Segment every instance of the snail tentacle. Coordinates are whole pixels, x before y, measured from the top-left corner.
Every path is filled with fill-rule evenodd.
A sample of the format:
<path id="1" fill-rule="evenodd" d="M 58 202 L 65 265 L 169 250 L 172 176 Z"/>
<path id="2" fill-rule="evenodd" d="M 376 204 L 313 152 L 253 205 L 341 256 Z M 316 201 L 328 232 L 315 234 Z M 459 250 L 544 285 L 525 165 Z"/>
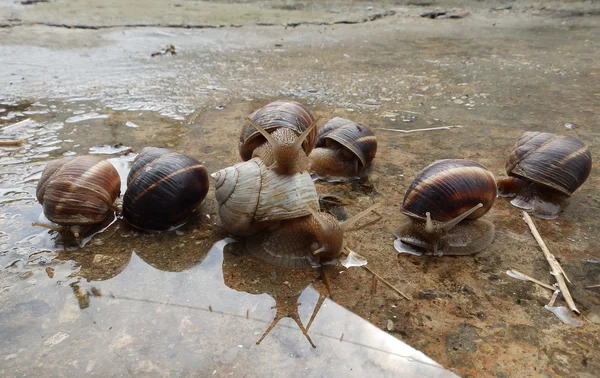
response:
<path id="1" fill-rule="evenodd" d="M 480 208 L 483 207 L 483 203 L 479 203 L 472 208 L 466 211 L 460 215 L 453 219 L 449 221 L 444 223 L 441 227 L 443 231 L 447 232 L 449 231 L 455 226 L 470 215 L 471 214 Z"/>

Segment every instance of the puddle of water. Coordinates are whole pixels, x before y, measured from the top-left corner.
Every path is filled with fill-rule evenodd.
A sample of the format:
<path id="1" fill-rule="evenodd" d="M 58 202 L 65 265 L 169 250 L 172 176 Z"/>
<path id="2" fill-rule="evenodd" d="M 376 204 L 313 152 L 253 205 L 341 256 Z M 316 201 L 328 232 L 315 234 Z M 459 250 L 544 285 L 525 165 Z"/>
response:
<path id="1" fill-rule="evenodd" d="M 193 152 L 212 171 L 238 160 L 235 141 L 237 131 L 220 133 L 204 125 L 201 116 L 194 127 L 150 112 L 114 111 L 86 101 L 61 104 L 37 103 L 21 110 L 22 115 L 13 117 L 2 132 L 12 138 L 25 140 L 22 146 L 2 150 L 0 158 L 0 344 L 0 374 L 39 375 L 40 370 L 47 376 L 93 374 L 105 376 L 158 374 L 179 376 L 193 372 L 202 375 L 278 375 L 335 376 L 341 373 L 354 375 L 447 377 L 454 375 L 423 354 L 326 297 L 323 283 L 315 270 L 296 271 L 268 266 L 232 249 L 225 249 L 224 233 L 216 224 L 216 206 L 211 192 L 195 218 L 181 228 L 163 233 L 145 234 L 128 227 L 120 218 L 102 227 L 99 233 L 65 249 L 55 232 L 31 226 L 32 222 L 48 223 L 35 199 L 35 188 L 46 161 L 66 155 L 104 154 L 120 173 L 122 180 L 121 193 L 126 190 L 126 176 L 136 153 L 123 154 L 130 149 L 136 151 L 149 144 Z M 248 112 L 245 105 L 231 107 L 231 123 Z M 365 265 L 364 259 L 351 259 L 350 266 Z M 203 140 L 199 151 L 197 140 Z"/>

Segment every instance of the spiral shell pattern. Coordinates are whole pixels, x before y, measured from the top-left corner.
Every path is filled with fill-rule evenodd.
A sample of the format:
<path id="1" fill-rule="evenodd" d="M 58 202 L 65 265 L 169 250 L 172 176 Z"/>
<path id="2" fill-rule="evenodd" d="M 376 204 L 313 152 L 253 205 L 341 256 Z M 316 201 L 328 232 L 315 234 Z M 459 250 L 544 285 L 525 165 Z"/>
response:
<path id="1" fill-rule="evenodd" d="M 143 149 L 135 159 L 127 179 L 128 187 L 123 200 L 123 215 L 128 222 L 138 228 L 148 230 L 165 230 L 183 223 L 203 201 L 209 189 L 208 173 L 204 167 L 194 158 L 165 149 L 148 147 Z"/>
<path id="2" fill-rule="evenodd" d="M 507 160 L 506 165 L 507 174 L 528 179 L 537 184 L 541 184 L 559 191 L 569 196 L 586 181 L 591 171 L 592 161 L 590 152 L 587 146 L 577 138 L 537 132 L 525 132 L 520 138 Z"/>
<path id="3" fill-rule="evenodd" d="M 481 164 L 465 159 L 447 159 L 436 161 L 422 170 L 408 188 L 403 201 L 403 213 L 412 218 L 424 219 L 426 213 L 430 212 L 432 219 L 439 221 L 448 221 L 455 218 L 480 203 L 484 205 L 466 219 L 476 219 L 482 216 L 490 210 L 497 195 L 496 181 L 492 173 Z"/>
<path id="4" fill-rule="evenodd" d="M 307 108 L 298 102 L 283 100 L 279 100 L 268 104 L 252 113 L 249 118 L 268 132 L 280 128 L 290 128 L 298 135 L 302 134 L 315 120 L 314 116 L 310 112 Z M 246 122 L 241 133 L 238 146 L 241 158 L 245 161 L 251 159 L 253 151 L 264 142 L 264 138 L 250 123 Z M 310 133 L 303 144 L 303 148 L 307 156 L 311 152 L 314 146 L 317 135 L 317 131 L 315 127 Z"/>
<path id="5" fill-rule="evenodd" d="M 43 172 L 36 189 L 36 197 L 42 205 L 45 216 L 51 221 L 61 225 L 88 225 L 102 222 L 112 210 L 113 204 L 119 195 L 121 182 L 118 172 L 111 163 L 98 156 L 80 156 L 78 157 L 67 157 L 49 162 Z"/>
<path id="6" fill-rule="evenodd" d="M 261 159 L 255 158 L 221 170 L 211 175 L 215 180 L 216 196 L 219 207 L 219 214 L 224 226 L 231 234 L 243 236 L 252 234 L 265 222 L 301 217 L 310 214 L 308 207 L 318 208 L 318 198 L 316 189 L 309 174 L 305 172 L 292 175 L 280 175 L 268 169 Z"/>
<path id="7" fill-rule="evenodd" d="M 371 129 L 366 125 L 342 118 L 338 117 L 334 117 L 329 121 L 319 130 L 316 147 L 326 147 L 331 141 L 335 141 L 350 151 L 359 161 L 362 168 L 366 167 L 371 163 L 375 156 L 377 151 L 377 140 Z"/>

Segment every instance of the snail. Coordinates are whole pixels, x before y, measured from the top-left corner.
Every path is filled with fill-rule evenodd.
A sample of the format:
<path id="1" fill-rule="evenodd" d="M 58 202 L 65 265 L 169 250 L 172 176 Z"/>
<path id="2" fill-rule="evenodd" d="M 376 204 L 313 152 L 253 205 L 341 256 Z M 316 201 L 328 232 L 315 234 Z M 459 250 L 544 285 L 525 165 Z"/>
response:
<path id="1" fill-rule="evenodd" d="M 302 268 L 311 266 L 336 259 L 340 256 L 345 245 L 344 232 L 359 220 L 381 205 L 376 204 L 350 218 L 343 222 L 339 222 L 332 214 L 316 211 L 309 207 L 310 215 L 281 222 L 280 228 L 263 230 L 255 236 L 249 237 L 246 241 L 247 250 L 264 261 L 273 265 L 288 268 Z"/>
<path id="2" fill-rule="evenodd" d="M 307 155 L 312 151 L 317 133 L 315 126 L 317 121 L 303 105 L 292 101 L 275 101 L 257 110 L 246 119 L 247 123 L 242 130 L 239 143 L 239 150 L 242 160 L 246 161 L 252 158 L 259 157 L 272 169 L 281 174 L 292 174 L 305 171 L 308 167 Z"/>
<path id="3" fill-rule="evenodd" d="M 376 137 L 368 126 L 342 118 L 336 117 L 325 124 L 319 131 L 315 149 L 309 154 L 309 169 L 314 176 L 332 181 L 347 181 L 351 178 L 361 174 L 370 164 L 376 155 L 377 147 Z"/>
<path id="4" fill-rule="evenodd" d="M 422 170 L 408 188 L 402 204 L 402 212 L 411 220 L 401 226 L 396 233 L 397 239 L 394 244 L 396 251 L 419 254 L 422 250 L 434 254 L 457 255 L 466 255 L 479 252 L 492 243 L 494 235 L 494 225 L 486 220 L 479 219 L 492 208 L 497 192 L 494 175 L 481 164 L 466 159 L 447 159 L 434 162 Z"/>
<path id="5" fill-rule="evenodd" d="M 194 158 L 165 149 L 152 147 L 145 147 L 135 159 L 127 179 L 127 189 L 123 199 L 123 216 L 132 225 L 139 229 L 152 230 L 165 230 L 183 224 L 202 202 L 207 194 L 209 186 L 208 174 L 205 168 Z"/>
<path id="6" fill-rule="evenodd" d="M 88 228 L 101 223 L 115 211 L 115 202 L 119 196 L 121 182 L 118 172 L 111 163 L 98 156 L 80 156 L 76 157 L 67 157 L 51 161 L 47 164 L 37 185 L 36 194 L 37 199 L 43 207 L 44 214 L 47 219 L 59 225 L 59 227 L 34 222 L 33 225 L 49 228 L 61 232 L 65 231 L 70 233 L 76 238 L 82 236 Z"/>
<path id="7" fill-rule="evenodd" d="M 309 207 L 318 208 L 318 198 L 315 186 L 308 172 L 298 173 L 291 175 L 281 175 L 272 170 L 259 158 L 249 160 L 221 170 L 211 175 L 215 180 L 216 198 L 219 205 L 219 214 L 224 227 L 230 234 L 238 236 L 248 236 L 265 227 L 272 226 L 282 220 L 305 216 L 310 214 Z"/>
<path id="8" fill-rule="evenodd" d="M 506 172 L 511 177 L 498 179 L 498 189 L 501 196 L 510 197 L 517 197 L 510 202 L 515 206 L 530 212 L 540 217 L 550 219 L 556 217 L 561 210 L 567 205 L 568 199 L 576 189 L 580 187 L 587 179 L 591 171 L 592 162 L 591 155 L 587 146 L 577 138 L 537 132 L 525 132 L 520 138 L 508 157 L 506 164 Z"/>

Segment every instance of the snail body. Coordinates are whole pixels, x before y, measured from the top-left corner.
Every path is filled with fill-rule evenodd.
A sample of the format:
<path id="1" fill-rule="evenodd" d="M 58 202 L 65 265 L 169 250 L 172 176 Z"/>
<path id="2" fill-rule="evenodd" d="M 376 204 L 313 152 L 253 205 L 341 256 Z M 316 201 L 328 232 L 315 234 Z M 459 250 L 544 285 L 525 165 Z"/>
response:
<path id="1" fill-rule="evenodd" d="M 146 230 L 164 230 L 181 225 L 195 211 L 205 198 L 209 188 L 208 174 L 203 165 L 194 158 L 165 149 L 150 147 L 145 147 L 135 159 L 127 179 L 127 190 L 123 199 L 123 216 L 129 223 L 138 228 Z"/>
<path id="2" fill-rule="evenodd" d="M 278 228 L 264 230 L 246 240 L 246 247 L 249 252 L 266 262 L 278 266 L 288 268 L 304 268 L 336 259 L 340 256 L 345 245 L 344 234 L 348 229 L 360 219 L 381 205 L 376 204 L 343 222 L 339 222 L 332 214 L 310 210 L 310 215 L 284 221 Z"/>
<path id="3" fill-rule="evenodd" d="M 507 174 L 511 177 L 498 179 L 498 188 L 501 196 L 510 197 L 517 197 L 510 202 L 515 206 L 530 212 L 542 218 L 555 218 L 566 205 L 570 196 L 585 182 L 591 171 L 592 162 L 591 155 L 587 146 L 577 138 L 537 132 L 525 132 L 520 138 L 507 159 L 506 166 Z"/>
<path id="4" fill-rule="evenodd" d="M 248 117 L 240 135 L 239 150 L 242 160 L 246 161 L 252 158 L 260 158 L 272 169 L 281 174 L 293 174 L 307 170 L 309 160 L 305 157 L 312 151 L 317 133 L 316 128 L 316 120 L 304 106 L 296 102 L 290 101 L 276 101 L 257 110 Z"/>
<path id="5" fill-rule="evenodd" d="M 372 131 L 368 126 L 335 116 L 319 130 L 316 147 L 309 155 L 309 169 L 314 176 L 332 181 L 346 181 L 361 174 L 371 163 L 377 152 L 377 140 Z"/>
<path id="6" fill-rule="evenodd" d="M 476 253 L 484 249 L 493 241 L 494 227 L 491 222 L 479 219 L 491 209 L 497 194 L 494 175 L 481 164 L 463 159 L 449 159 L 436 161 L 422 170 L 408 188 L 402 204 L 402 212 L 410 219 L 396 231 L 398 238 L 394 244 L 399 252 L 415 253 L 414 246 L 417 250 L 435 254 L 464 255 Z"/>
<path id="7" fill-rule="evenodd" d="M 77 238 L 87 227 L 101 223 L 109 216 L 114 214 L 114 204 L 120 193 L 121 182 L 118 172 L 111 163 L 97 156 L 80 156 L 76 157 L 67 157 L 51 161 L 46 166 L 38 183 L 35 196 L 43 207 L 44 214 L 47 219 L 61 226 L 60 230 L 67 230 Z M 39 224 L 34 224 L 50 228 L 55 227 Z"/>
<path id="8" fill-rule="evenodd" d="M 307 172 L 290 175 L 282 175 L 268 168 L 266 164 L 259 158 L 249 160 L 221 170 L 211 175 L 215 180 L 216 198 L 219 205 L 219 214 L 224 227 L 230 234 L 238 236 L 246 236 L 254 234 L 261 229 L 275 224 L 282 220 L 302 217 L 310 214 L 309 208 L 318 208 L 318 198 L 315 186 Z"/>

